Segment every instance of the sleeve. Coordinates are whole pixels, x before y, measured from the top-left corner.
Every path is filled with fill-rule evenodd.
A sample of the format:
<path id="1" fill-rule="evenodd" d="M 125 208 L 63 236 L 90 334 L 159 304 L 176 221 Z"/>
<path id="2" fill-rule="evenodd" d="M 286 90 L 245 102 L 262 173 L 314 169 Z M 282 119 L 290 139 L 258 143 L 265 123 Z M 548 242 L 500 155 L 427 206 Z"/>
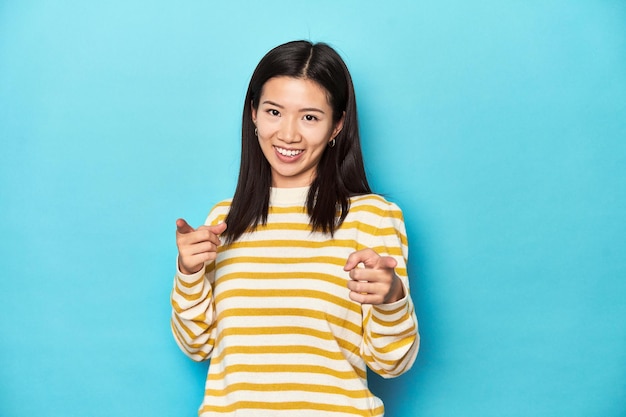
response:
<path id="1" fill-rule="evenodd" d="M 203 269 L 192 275 L 186 275 L 180 272 L 177 261 L 176 273 L 170 299 L 172 308 L 171 327 L 174 338 L 179 347 L 187 356 L 196 361 L 202 361 L 209 358 L 213 349 L 215 338 L 215 312 L 213 292 L 213 285 L 215 273 L 215 261 L 207 263 Z M 209 215 L 205 224 L 214 224 L 216 220 L 213 211 Z"/>
<path id="2" fill-rule="evenodd" d="M 361 349 L 361 355 L 372 370 L 384 378 L 389 378 L 397 376 L 409 370 L 413 364 L 418 353 L 420 340 L 417 320 L 409 289 L 409 283 L 407 271 L 408 249 L 408 244 L 402 212 L 398 206 L 389 202 L 388 209 L 382 217 L 377 230 L 376 240 L 371 248 L 382 256 L 392 256 L 397 262 L 396 273 L 402 281 L 406 297 L 391 304 L 373 305 L 363 305 L 363 341 Z"/>

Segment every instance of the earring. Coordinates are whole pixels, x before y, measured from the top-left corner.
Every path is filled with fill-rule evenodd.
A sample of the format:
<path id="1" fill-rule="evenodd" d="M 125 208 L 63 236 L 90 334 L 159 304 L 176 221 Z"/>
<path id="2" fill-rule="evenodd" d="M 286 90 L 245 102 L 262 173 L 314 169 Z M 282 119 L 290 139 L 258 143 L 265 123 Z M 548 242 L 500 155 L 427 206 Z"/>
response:
<path id="1" fill-rule="evenodd" d="M 258 136 L 258 130 L 256 127 L 254 131 L 255 136 L 259 137 Z"/>
<path id="2" fill-rule="evenodd" d="M 336 139 L 334 137 L 330 142 L 329 140 L 328 146 L 331 148 L 335 147 L 336 143 Z"/>

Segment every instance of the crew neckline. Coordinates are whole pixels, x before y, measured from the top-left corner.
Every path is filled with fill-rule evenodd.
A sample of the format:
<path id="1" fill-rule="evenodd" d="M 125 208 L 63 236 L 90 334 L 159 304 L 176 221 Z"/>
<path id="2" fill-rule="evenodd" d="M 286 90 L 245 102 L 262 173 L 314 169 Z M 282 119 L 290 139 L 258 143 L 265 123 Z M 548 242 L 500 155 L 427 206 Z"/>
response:
<path id="1" fill-rule="evenodd" d="M 306 187 L 283 188 L 270 187 L 270 205 L 296 204 L 303 205 L 307 202 L 306 201 L 310 186 L 304 186 Z"/>

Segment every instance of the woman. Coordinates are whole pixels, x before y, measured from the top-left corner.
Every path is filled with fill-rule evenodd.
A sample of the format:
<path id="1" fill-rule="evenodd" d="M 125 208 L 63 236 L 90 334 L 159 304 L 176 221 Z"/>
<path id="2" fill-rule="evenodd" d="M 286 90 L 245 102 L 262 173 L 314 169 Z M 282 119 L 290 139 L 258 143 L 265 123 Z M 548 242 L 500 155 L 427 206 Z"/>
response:
<path id="1" fill-rule="evenodd" d="M 396 205 L 370 192 L 362 161 L 355 97 L 350 75 L 341 57 L 326 44 L 295 41 L 274 48 L 259 63 L 252 76 L 244 104 L 240 175 L 233 199 L 218 203 L 211 211 L 204 226 L 194 229 L 182 219 L 177 220 L 178 269 L 172 294 L 172 332 L 182 351 L 195 360 L 211 359 L 200 416 L 383 416 L 384 404 L 367 389 L 366 365 L 384 377 L 394 377 L 411 368 L 419 346 L 416 317 L 408 291 L 406 234 L 401 211 Z"/>

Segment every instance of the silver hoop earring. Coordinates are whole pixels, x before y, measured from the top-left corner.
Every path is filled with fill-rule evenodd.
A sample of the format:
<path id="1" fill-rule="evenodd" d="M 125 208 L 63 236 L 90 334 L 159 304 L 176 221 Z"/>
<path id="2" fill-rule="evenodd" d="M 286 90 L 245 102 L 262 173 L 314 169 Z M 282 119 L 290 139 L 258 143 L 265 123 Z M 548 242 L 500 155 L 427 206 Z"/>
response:
<path id="1" fill-rule="evenodd" d="M 255 136 L 259 137 L 258 136 L 258 130 L 256 127 L 254 131 Z"/>
<path id="2" fill-rule="evenodd" d="M 329 140 L 328 146 L 331 148 L 335 147 L 336 143 L 336 139 L 334 137 L 330 142 Z"/>

